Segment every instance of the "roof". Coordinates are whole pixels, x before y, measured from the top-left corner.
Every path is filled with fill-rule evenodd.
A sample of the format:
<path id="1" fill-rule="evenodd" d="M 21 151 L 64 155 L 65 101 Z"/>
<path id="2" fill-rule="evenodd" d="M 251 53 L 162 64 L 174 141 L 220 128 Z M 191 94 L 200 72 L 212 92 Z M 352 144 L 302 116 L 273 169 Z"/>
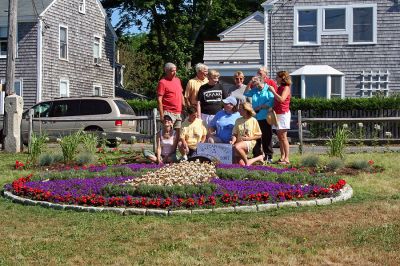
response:
<path id="1" fill-rule="evenodd" d="M 255 12 L 249 16 L 224 31 L 222 33 L 218 34 L 218 37 L 222 38 L 229 33 L 234 30 L 238 28 L 242 25 L 254 18 L 258 16 L 262 17 L 262 18 L 264 17 L 262 13 L 258 11 Z"/>
<path id="2" fill-rule="evenodd" d="M 19 0 L 18 3 L 18 12 L 17 10 L 19 20 L 35 20 L 38 14 L 40 14 L 55 0 Z M 9 1 L 3 0 L 1 1 L 0 2 L 0 24 L 5 25 L 9 24 L 8 23 L 8 15 Z"/>
<path id="3" fill-rule="evenodd" d="M 298 69 L 291 73 L 290 74 L 291 76 L 310 75 L 343 75 L 345 74 L 341 72 L 328 65 L 306 65 Z"/>
<path id="4" fill-rule="evenodd" d="M 280 0 L 268 0 L 261 4 L 262 7 L 267 8 L 265 7 L 269 8 L 273 6 L 273 5 L 279 1 Z"/>

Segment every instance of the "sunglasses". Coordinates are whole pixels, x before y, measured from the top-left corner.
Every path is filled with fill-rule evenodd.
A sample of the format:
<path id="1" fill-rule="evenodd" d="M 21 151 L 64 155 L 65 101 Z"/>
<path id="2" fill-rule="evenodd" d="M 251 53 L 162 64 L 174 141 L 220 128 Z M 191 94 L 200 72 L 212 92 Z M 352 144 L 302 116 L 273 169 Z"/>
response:
<path id="1" fill-rule="evenodd" d="M 236 77 L 235 80 L 243 80 L 243 78 Z"/>

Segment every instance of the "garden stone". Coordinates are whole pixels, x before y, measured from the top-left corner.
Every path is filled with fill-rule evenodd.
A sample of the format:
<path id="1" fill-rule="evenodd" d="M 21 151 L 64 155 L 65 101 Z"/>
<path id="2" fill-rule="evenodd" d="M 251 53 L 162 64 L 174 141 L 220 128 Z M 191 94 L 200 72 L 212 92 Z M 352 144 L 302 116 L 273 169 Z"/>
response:
<path id="1" fill-rule="evenodd" d="M 146 209 L 140 208 L 126 208 L 124 214 L 125 215 L 145 215 L 146 213 Z"/>
<path id="2" fill-rule="evenodd" d="M 122 215 L 124 214 L 125 209 L 123 208 L 109 207 L 107 207 L 103 209 L 102 212 L 111 212 Z"/>
<path id="3" fill-rule="evenodd" d="M 257 212 L 257 206 L 255 205 L 251 205 L 253 206 L 235 206 L 235 211 L 238 212 Z"/>
<path id="4" fill-rule="evenodd" d="M 64 210 L 65 209 L 65 205 L 59 204 L 51 204 L 51 208 L 55 209 L 56 210 Z"/>
<path id="5" fill-rule="evenodd" d="M 297 204 L 298 203 L 294 201 L 290 201 L 288 202 L 280 202 L 276 205 L 278 205 L 278 208 L 283 208 L 290 207 L 288 208 L 294 207 L 298 207 Z"/>
<path id="6" fill-rule="evenodd" d="M 324 198 L 322 199 L 318 199 L 316 200 L 317 206 L 328 205 L 332 204 L 331 203 L 331 199 L 329 198 Z"/>
<path id="7" fill-rule="evenodd" d="M 168 211 L 164 210 L 156 209 L 147 209 L 146 214 L 147 215 L 162 216 L 168 216 Z"/>
<path id="8" fill-rule="evenodd" d="M 312 206 L 316 206 L 317 204 L 318 203 L 314 200 L 309 200 L 307 201 L 297 201 L 297 203 L 299 207 Z"/>
<path id="9" fill-rule="evenodd" d="M 219 213 L 223 213 L 234 212 L 235 210 L 235 208 L 233 207 L 223 207 L 219 208 L 215 208 L 214 211 L 214 212 Z"/>
<path id="10" fill-rule="evenodd" d="M 265 211 L 273 209 L 277 209 L 278 207 L 278 205 L 276 204 L 258 204 L 257 206 L 257 210 L 260 211 L 258 212 Z"/>
<path id="11" fill-rule="evenodd" d="M 37 202 L 29 199 L 24 199 L 26 200 L 22 203 L 25 205 L 28 205 L 33 206 L 37 205 Z"/>
<path id="12" fill-rule="evenodd" d="M 65 208 L 63 209 L 68 210 L 72 210 L 77 211 L 79 207 L 80 207 L 82 206 L 74 205 L 65 205 Z"/>
<path id="13" fill-rule="evenodd" d="M 23 108 L 23 97 L 16 95 L 11 95 L 7 97 L 6 96 L 4 105 L 5 109 L 5 113 L 4 120 L 5 121 L 4 132 L 5 137 L 4 142 L 4 148 L 6 152 L 17 153 L 21 152 L 21 124 Z"/>
<path id="14" fill-rule="evenodd" d="M 192 214 L 208 214 L 214 211 L 212 210 L 214 209 L 193 209 L 192 212 Z"/>
<path id="15" fill-rule="evenodd" d="M 39 205 L 46 208 L 50 208 L 51 207 L 51 203 L 47 202 L 44 202 L 42 201 L 37 204 Z"/>
<path id="16" fill-rule="evenodd" d="M 170 216 L 185 215 L 190 215 L 192 214 L 191 210 L 170 210 L 169 213 Z"/>

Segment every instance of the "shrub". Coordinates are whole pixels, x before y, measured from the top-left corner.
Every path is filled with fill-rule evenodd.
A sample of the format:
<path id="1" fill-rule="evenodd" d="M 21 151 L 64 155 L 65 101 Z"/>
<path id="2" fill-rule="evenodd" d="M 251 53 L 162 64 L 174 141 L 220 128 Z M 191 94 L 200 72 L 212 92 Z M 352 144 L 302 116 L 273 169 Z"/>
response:
<path id="1" fill-rule="evenodd" d="M 61 138 L 59 142 L 61 147 L 62 153 L 64 158 L 64 162 L 67 163 L 74 161 L 76 155 L 78 150 L 78 147 L 81 141 L 82 137 L 82 130 L 79 130 L 79 131 Z"/>
<path id="2" fill-rule="evenodd" d="M 316 167 L 318 166 L 320 162 L 320 158 L 318 156 L 314 155 L 306 155 L 302 157 L 300 161 L 300 166 L 307 167 Z"/>
<path id="3" fill-rule="evenodd" d="M 85 152 L 83 153 L 78 155 L 76 159 L 77 164 L 80 165 L 85 165 L 94 163 L 96 160 L 96 158 L 94 154 L 93 153 Z"/>
<path id="4" fill-rule="evenodd" d="M 331 171 L 335 171 L 339 169 L 344 167 L 344 163 L 342 159 L 338 158 L 333 158 L 331 159 L 330 159 L 326 166 L 327 169 Z"/>
<path id="5" fill-rule="evenodd" d="M 338 157 L 343 158 L 344 156 L 344 150 L 347 143 L 348 142 L 349 132 L 345 127 L 342 127 L 337 129 L 334 135 L 334 137 L 329 139 L 326 143 L 329 149 L 328 151 L 328 155 L 332 157 Z"/>
<path id="6" fill-rule="evenodd" d="M 83 145 L 85 149 L 85 151 L 91 154 L 95 154 L 97 150 L 97 146 L 99 141 L 99 139 L 97 135 L 93 133 L 84 133 L 86 134 L 82 134 L 81 139 Z"/>
<path id="7" fill-rule="evenodd" d="M 371 166 L 370 165 L 368 161 L 360 159 L 353 161 L 348 164 L 349 167 L 355 169 L 362 170 L 366 170 L 370 169 Z"/>
<path id="8" fill-rule="evenodd" d="M 42 166 L 48 166 L 52 164 L 53 164 L 54 160 L 54 156 L 53 154 L 45 153 L 39 156 L 39 165 Z"/>
<path id="9" fill-rule="evenodd" d="M 64 158 L 62 154 L 58 153 L 57 153 L 53 155 L 53 163 L 59 163 L 63 162 Z"/>
<path id="10" fill-rule="evenodd" d="M 36 135 L 36 134 L 32 132 L 31 138 L 30 142 L 28 146 L 28 157 L 27 161 L 32 164 L 37 164 L 40 154 L 45 150 L 46 146 L 46 142 L 48 139 L 47 135 L 43 134 L 44 135 Z"/>

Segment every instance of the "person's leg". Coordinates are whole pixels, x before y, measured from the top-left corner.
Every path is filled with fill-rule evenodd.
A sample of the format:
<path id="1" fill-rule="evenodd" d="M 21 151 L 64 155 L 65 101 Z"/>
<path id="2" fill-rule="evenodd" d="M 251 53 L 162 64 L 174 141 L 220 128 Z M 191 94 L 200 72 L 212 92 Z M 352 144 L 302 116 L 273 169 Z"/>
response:
<path id="1" fill-rule="evenodd" d="M 257 120 L 258 123 L 260 127 L 262 133 L 262 137 L 261 138 L 256 140 L 256 143 L 253 149 L 252 154 L 253 152 L 253 157 L 257 157 L 263 154 L 262 149 L 264 134 L 265 136 L 263 125 L 262 121 L 264 120 Z"/>
<path id="2" fill-rule="evenodd" d="M 240 141 L 234 145 L 234 149 L 238 156 L 240 162 L 240 159 L 243 160 L 243 161 L 246 166 L 248 162 L 247 156 L 248 150 L 248 146 L 246 142 L 242 141 Z"/>
<path id="3" fill-rule="evenodd" d="M 155 154 L 153 154 L 155 153 L 149 150 L 143 150 L 143 155 L 152 162 L 155 163 L 157 163 L 157 158 Z"/>
<path id="4" fill-rule="evenodd" d="M 284 163 L 289 163 L 289 145 L 287 137 L 287 130 L 285 129 L 283 130 L 279 130 L 277 131 L 278 137 L 280 144 L 281 156 L 280 161 Z"/>
<path id="5" fill-rule="evenodd" d="M 263 120 L 263 127 L 265 127 L 265 132 L 262 132 L 262 142 L 264 154 L 268 159 L 272 160 L 274 151 L 273 152 L 272 139 L 273 133 L 272 126 L 268 124 L 266 120 Z"/>
<path id="6" fill-rule="evenodd" d="M 256 162 L 259 161 L 261 161 L 261 163 L 264 159 L 264 155 L 259 155 L 259 156 L 251 158 L 250 160 L 249 158 L 246 165 L 248 166 L 251 165 Z"/>

